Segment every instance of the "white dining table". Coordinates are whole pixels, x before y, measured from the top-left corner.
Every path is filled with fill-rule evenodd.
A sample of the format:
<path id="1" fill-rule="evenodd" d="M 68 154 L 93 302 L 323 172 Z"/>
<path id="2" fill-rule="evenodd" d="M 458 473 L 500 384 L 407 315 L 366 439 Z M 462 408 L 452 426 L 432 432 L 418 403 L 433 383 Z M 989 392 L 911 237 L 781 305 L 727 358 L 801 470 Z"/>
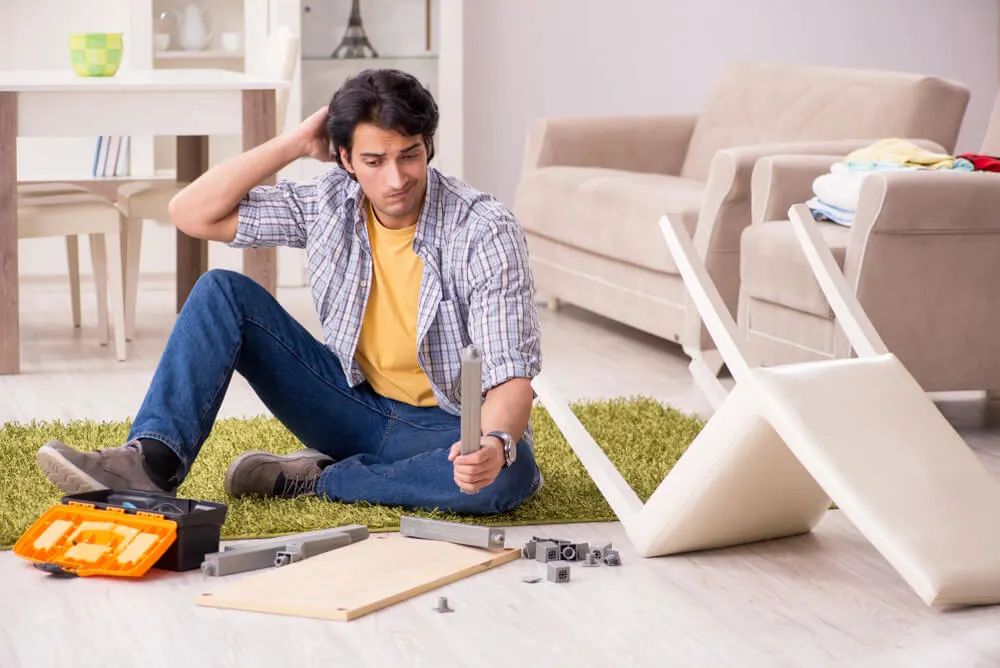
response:
<path id="1" fill-rule="evenodd" d="M 0 374 L 20 373 L 18 236 L 17 231 L 17 137 L 78 137 L 112 135 L 177 137 L 177 182 L 191 182 L 207 169 L 209 135 L 242 135 L 244 151 L 273 138 L 276 127 L 275 92 L 289 83 L 226 70 L 202 69 L 123 70 L 111 77 L 80 77 L 69 70 L 0 70 Z M 177 232 L 177 306 L 178 312 L 199 276 L 207 270 L 207 243 Z M 243 251 L 243 271 L 274 294 L 276 287 L 276 249 L 249 249 Z M 109 184 L 143 180 L 140 175 L 123 179 L 82 179 L 73 183 L 93 186 L 94 192 L 107 193 Z M 273 176 L 261 183 L 275 183 Z"/>

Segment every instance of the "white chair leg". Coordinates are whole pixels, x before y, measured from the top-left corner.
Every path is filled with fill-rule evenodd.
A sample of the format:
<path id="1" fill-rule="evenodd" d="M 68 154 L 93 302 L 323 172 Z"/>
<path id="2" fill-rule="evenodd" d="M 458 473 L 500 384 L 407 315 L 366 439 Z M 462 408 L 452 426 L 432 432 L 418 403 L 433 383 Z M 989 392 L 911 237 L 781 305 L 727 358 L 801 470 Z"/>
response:
<path id="1" fill-rule="evenodd" d="M 122 246 L 123 252 L 123 264 L 125 268 L 124 279 L 124 302 L 125 336 L 127 340 L 133 340 L 135 333 L 136 306 L 143 225 L 143 219 L 131 219 L 121 215 L 121 225 L 123 232 Z"/>
<path id="2" fill-rule="evenodd" d="M 78 237 L 75 235 L 68 235 L 65 239 L 66 244 L 68 271 L 68 275 L 70 286 L 71 307 L 72 311 L 73 326 L 80 329 L 82 320 L 81 315 L 81 297 L 79 263 L 79 248 Z"/>
<path id="3" fill-rule="evenodd" d="M 126 357 L 125 316 L 123 273 L 121 250 L 122 239 L 120 234 L 116 233 L 103 234 L 107 259 L 106 273 L 109 290 L 110 318 L 112 325 L 111 329 L 114 339 L 116 356 L 119 361 L 124 361 Z"/>
<path id="4" fill-rule="evenodd" d="M 109 338 L 109 333 L 107 271 L 107 250 L 103 234 L 89 234 L 93 273 L 97 298 L 97 326 L 98 340 L 101 345 L 107 345 Z M 119 251 L 116 249 L 114 254 L 118 255 Z"/>

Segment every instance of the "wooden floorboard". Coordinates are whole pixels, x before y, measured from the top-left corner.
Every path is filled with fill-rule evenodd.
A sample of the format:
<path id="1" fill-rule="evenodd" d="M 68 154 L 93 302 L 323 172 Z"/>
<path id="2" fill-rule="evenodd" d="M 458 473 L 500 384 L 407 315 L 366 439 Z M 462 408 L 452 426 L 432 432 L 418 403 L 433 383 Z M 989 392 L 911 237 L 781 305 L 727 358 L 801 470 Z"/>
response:
<path id="1" fill-rule="evenodd" d="M 51 580 L 8 552 L 0 555 L 0 666 L 317 666 L 502 666 L 513 665 L 576 666 L 1000 666 L 1000 606 L 945 612 L 928 609 L 841 513 L 830 511 L 811 535 L 698 554 L 652 559 L 637 558 L 618 523 L 508 528 L 509 546 L 542 534 L 594 542 L 609 541 L 622 550 L 622 567 L 574 568 L 568 585 L 521 583 L 522 576 L 540 574 L 540 564 L 520 560 L 350 622 L 332 622 L 196 607 L 192 598 L 215 582 L 199 574 L 155 573 L 139 582 L 110 579 Z M 137 335 L 125 363 L 115 361 L 112 349 L 97 345 L 92 288 L 84 284 L 84 324 L 79 331 L 72 328 L 68 290 L 62 281 L 26 285 L 21 304 L 24 374 L 0 378 L 0 421 L 60 418 L 120 419 L 137 410 L 174 319 L 172 284 L 169 280 L 143 282 L 138 301 Z M 707 414 L 708 405 L 689 379 L 684 356 L 672 345 L 569 307 L 555 314 L 543 310 L 544 366 L 567 399 L 651 395 L 689 412 Z M 982 425 L 982 401 L 976 394 L 939 397 L 941 407 L 992 472 L 1000 474 L 1000 431 Z M 237 377 L 219 415 L 250 415 L 263 409 L 251 390 Z M 319 332 L 307 289 L 278 289 L 279 300 L 308 327 Z M 444 594 L 456 612 L 444 616 L 430 610 Z"/>

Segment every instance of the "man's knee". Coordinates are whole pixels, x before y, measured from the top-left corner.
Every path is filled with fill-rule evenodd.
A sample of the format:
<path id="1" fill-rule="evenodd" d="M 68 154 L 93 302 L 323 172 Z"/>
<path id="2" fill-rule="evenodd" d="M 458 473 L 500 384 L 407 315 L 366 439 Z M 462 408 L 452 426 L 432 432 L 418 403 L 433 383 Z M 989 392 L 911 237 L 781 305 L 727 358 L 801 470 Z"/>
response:
<path id="1" fill-rule="evenodd" d="M 200 276 L 193 287 L 188 301 L 196 301 L 222 297 L 235 306 L 252 297 L 267 294 L 263 287 L 246 275 L 238 272 L 224 269 L 211 269 Z"/>
<path id="2" fill-rule="evenodd" d="M 209 270 L 201 275 L 196 282 L 193 290 L 217 290 L 221 288 L 242 289 L 252 285 L 257 285 L 254 281 L 244 274 L 230 270 L 217 268 Z"/>

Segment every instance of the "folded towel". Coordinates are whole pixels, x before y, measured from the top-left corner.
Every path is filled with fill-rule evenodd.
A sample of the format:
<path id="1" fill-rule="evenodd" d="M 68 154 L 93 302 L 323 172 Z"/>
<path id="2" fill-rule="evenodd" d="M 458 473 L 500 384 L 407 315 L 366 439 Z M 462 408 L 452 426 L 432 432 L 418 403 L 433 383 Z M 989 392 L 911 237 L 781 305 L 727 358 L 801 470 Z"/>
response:
<path id="1" fill-rule="evenodd" d="M 870 145 L 849 154 L 844 161 L 848 163 L 863 163 L 867 162 L 897 164 L 930 168 L 951 168 L 954 164 L 955 158 L 948 154 L 932 152 L 904 139 L 891 138 L 877 141 Z"/>
<path id="2" fill-rule="evenodd" d="M 807 201 L 806 204 L 812 211 L 814 219 L 819 220 L 823 220 L 846 226 L 852 226 L 856 211 L 842 209 L 814 197 Z"/>
<path id="3" fill-rule="evenodd" d="M 813 192 L 817 199 L 828 205 L 847 211 L 856 211 L 861 185 L 864 179 L 872 173 L 868 171 L 848 171 L 844 172 L 832 171 L 816 178 L 813 183 Z"/>

